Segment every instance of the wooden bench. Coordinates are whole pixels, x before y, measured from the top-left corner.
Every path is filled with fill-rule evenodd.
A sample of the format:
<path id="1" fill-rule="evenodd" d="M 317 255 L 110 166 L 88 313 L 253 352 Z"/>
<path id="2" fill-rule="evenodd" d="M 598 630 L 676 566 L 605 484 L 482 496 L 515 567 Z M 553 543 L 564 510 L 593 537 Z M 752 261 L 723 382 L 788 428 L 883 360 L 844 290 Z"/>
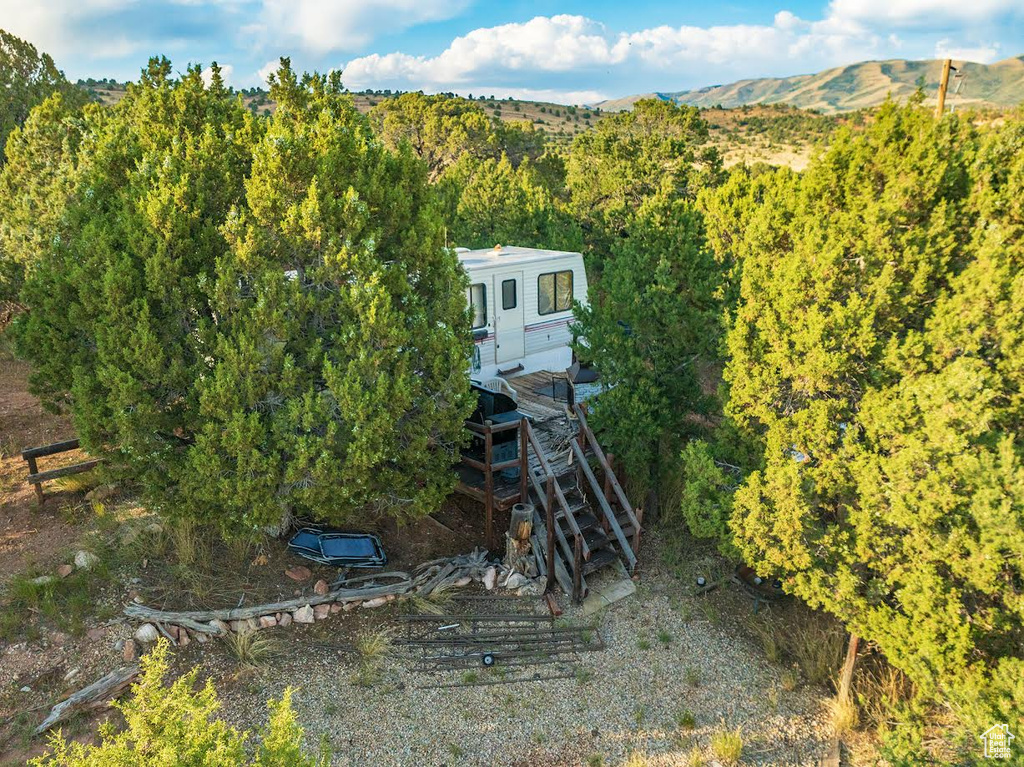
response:
<path id="1" fill-rule="evenodd" d="M 38 458 L 54 455 L 78 449 L 80 445 L 78 439 L 73 439 L 42 446 L 23 450 L 21 454 L 23 459 L 27 462 L 29 471 L 26 481 L 34 486 L 39 504 L 43 504 L 44 496 L 41 483 L 62 477 L 85 472 L 94 468 L 100 463 L 100 459 L 94 459 L 48 471 L 39 472 L 37 462 Z"/>

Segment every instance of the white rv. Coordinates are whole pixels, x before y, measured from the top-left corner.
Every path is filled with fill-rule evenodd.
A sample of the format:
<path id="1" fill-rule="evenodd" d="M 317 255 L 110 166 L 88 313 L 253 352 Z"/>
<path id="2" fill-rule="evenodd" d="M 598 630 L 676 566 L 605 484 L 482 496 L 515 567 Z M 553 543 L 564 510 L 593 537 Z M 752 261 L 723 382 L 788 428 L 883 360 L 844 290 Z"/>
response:
<path id="1" fill-rule="evenodd" d="M 493 249 L 470 250 L 462 248 L 456 249 L 461 263 L 471 279 L 467 299 L 473 314 L 474 349 L 471 370 L 472 378 L 479 381 L 490 379 L 502 372 L 528 373 L 546 370 L 563 372 L 572 364 L 570 323 L 574 301 L 587 302 L 587 280 L 581 253 L 496 245 Z"/>

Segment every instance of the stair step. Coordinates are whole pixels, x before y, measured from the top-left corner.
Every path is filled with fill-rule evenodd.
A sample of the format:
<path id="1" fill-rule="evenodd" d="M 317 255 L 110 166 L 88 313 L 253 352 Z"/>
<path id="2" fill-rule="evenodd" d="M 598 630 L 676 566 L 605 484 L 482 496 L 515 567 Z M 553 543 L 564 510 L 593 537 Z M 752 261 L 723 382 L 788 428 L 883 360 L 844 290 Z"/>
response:
<path id="1" fill-rule="evenodd" d="M 588 575 L 612 563 L 619 558 L 617 553 L 607 548 L 593 553 L 590 560 L 586 561 L 583 565 L 582 570 L 584 576 Z"/>

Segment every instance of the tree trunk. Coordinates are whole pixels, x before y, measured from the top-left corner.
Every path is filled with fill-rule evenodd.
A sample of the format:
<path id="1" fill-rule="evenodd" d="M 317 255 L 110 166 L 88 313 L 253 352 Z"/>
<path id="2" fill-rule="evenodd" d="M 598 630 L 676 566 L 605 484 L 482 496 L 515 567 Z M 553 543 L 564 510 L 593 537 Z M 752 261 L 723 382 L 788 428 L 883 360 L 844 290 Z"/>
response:
<path id="1" fill-rule="evenodd" d="M 851 633 L 848 644 L 846 656 L 841 674 L 838 693 L 839 700 L 849 700 L 851 696 L 851 691 L 852 681 L 859 643 L 859 637 L 855 634 Z"/>

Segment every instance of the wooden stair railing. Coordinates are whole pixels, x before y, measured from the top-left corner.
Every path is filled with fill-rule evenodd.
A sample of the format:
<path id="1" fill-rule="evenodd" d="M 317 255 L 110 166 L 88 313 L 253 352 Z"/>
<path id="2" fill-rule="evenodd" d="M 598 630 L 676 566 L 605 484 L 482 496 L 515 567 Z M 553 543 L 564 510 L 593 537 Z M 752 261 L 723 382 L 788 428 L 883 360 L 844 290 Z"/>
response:
<path id="1" fill-rule="evenodd" d="M 641 530 L 642 511 L 634 511 L 625 494 L 613 470 L 609 459 L 605 454 L 599 444 L 594 433 L 588 424 L 585 407 L 580 404 L 574 404 L 574 411 L 579 422 L 580 434 L 586 436 L 586 443 L 598 459 L 604 474 L 606 491 L 609 485 L 619 505 L 633 529 L 633 540 L 632 547 L 635 552 L 639 550 Z M 605 491 L 605 496 L 610 495 Z"/>

